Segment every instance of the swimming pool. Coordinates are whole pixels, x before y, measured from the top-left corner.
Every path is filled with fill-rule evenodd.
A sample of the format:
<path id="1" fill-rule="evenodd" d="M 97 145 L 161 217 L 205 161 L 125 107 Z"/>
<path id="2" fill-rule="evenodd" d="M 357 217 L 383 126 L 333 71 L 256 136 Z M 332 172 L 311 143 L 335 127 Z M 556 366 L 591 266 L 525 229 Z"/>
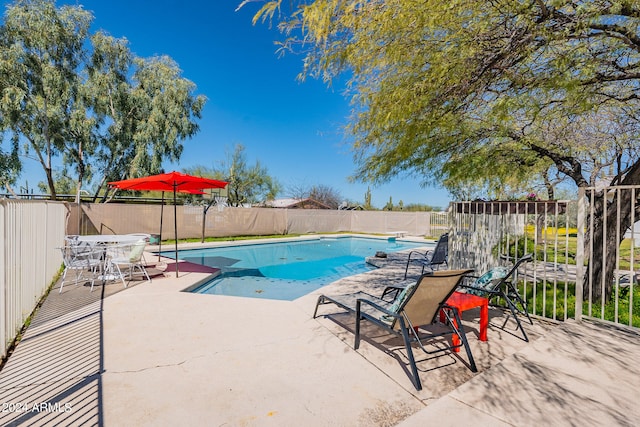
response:
<path id="1" fill-rule="evenodd" d="M 285 300 L 295 299 L 341 278 L 364 272 L 376 268 L 365 263 L 365 258 L 374 255 L 379 251 L 392 252 L 424 246 L 429 244 L 390 239 L 382 239 L 358 237 L 337 237 L 298 241 L 254 244 L 224 247 L 183 250 L 178 252 L 179 259 L 207 266 L 221 269 L 221 275 L 191 291 L 197 293 Z M 171 257 L 172 253 L 167 252 L 162 254 Z"/>

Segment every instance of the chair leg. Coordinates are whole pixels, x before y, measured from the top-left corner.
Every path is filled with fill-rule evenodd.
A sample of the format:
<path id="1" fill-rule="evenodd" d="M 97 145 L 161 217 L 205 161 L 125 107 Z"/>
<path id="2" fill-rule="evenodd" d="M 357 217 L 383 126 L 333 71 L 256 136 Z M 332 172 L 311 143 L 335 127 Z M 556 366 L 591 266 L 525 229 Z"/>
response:
<path id="1" fill-rule="evenodd" d="M 150 277 L 146 271 L 146 270 L 142 265 L 138 265 L 138 266 L 146 278 L 148 282 L 151 282 L 151 278 Z"/>
<path id="2" fill-rule="evenodd" d="M 150 282 L 151 280 L 146 270 L 142 265 L 143 264 L 133 264 L 131 267 L 131 273 L 130 277 L 132 278 L 136 268 L 138 268 L 147 281 Z"/>
<path id="3" fill-rule="evenodd" d="M 411 340 L 406 326 L 403 319 L 399 319 L 402 334 L 411 370 L 411 375 L 410 375 L 412 383 L 418 392 L 422 387 L 416 363 L 411 344 Z M 354 350 L 358 350 L 360 343 L 360 330 L 361 321 L 365 319 L 361 315 L 361 310 L 360 301 L 357 301 L 356 306 L 356 321 L 354 335 Z"/>
<path id="4" fill-rule="evenodd" d="M 409 255 L 405 269 L 404 279 L 406 280 L 407 279 L 409 264 L 410 266 L 411 256 L 411 252 Z"/>
<path id="5" fill-rule="evenodd" d="M 361 301 L 357 299 L 356 308 L 356 322 L 354 336 L 355 334 L 354 341 L 354 350 L 358 350 L 360 343 L 360 323 L 362 319 L 361 314 Z"/>
<path id="6" fill-rule="evenodd" d="M 317 316 L 318 307 L 321 305 L 323 305 L 331 303 L 331 302 L 326 300 L 324 295 L 320 295 L 317 300 L 316 306 L 314 311 L 313 318 L 315 319 Z"/>
<path id="7" fill-rule="evenodd" d="M 477 368 L 467 339 L 466 334 L 459 315 L 457 310 L 453 309 L 452 312 L 455 320 L 455 324 L 451 321 L 448 322 L 453 329 L 454 333 L 459 337 L 465 349 L 469 361 L 471 372 L 477 372 Z"/>
<path id="8" fill-rule="evenodd" d="M 114 263 L 115 264 L 112 264 L 116 269 L 118 273 L 119 278 L 120 277 L 124 287 L 127 287 L 127 285 L 125 281 L 124 276 L 122 273 L 121 269 L 120 269 L 119 265 Z"/>
<path id="9" fill-rule="evenodd" d="M 92 276 L 90 292 L 92 292 L 94 287 L 96 275 L 97 275 L 97 265 L 93 267 L 91 271 L 92 272 Z"/>
<path id="10" fill-rule="evenodd" d="M 514 302 L 514 305 L 518 311 L 526 316 L 531 325 L 533 325 L 533 322 L 528 312 L 527 305 L 526 301 L 521 297 L 517 290 L 510 286 L 508 290 L 507 297 L 513 300 L 515 299 L 517 303 L 519 303 L 523 310 L 518 309 L 516 304 Z"/>
<path id="11" fill-rule="evenodd" d="M 401 288 L 399 287 L 390 286 L 386 287 L 382 294 L 381 299 L 384 300 L 387 295 L 393 294 L 393 296 L 392 300 L 396 300 L 395 299 L 401 290 Z"/>
<path id="12" fill-rule="evenodd" d="M 505 294 L 504 298 L 511 313 L 511 314 L 516 322 L 517 326 L 516 327 L 516 331 L 518 328 L 522 332 L 523 338 L 525 342 L 529 342 L 528 337 L 520 321 L 517 314 L 518 312 L 517 308 L 509 298 Z M 510 317 L 507 317 L 504 322 L 502 328 L 503 329 L 505 328 L 508 321 Z M 527 313 L 527 317 L 531 320 L 529 316 Z"/>
<path id="13" fill-rule="evenodd" d="M 411 379 L 414 386 L 419 392 L 422 388 L 417 367 L 412 348 L 409 333 L 404 321 L 401 317 L 398 321 L 400 322 L 400 326 L 405 346 L 411 369 L 412 375 Z"/>
<path id="14" fill-rule="evenodd" d="M 68 270 L 69 269 L 65 268 L 63 274 L 59 291 L 59 293 L 61 293 Z"/>
<path id="15" fill-rule="evenodd" d="M 75 270 L 75 285 L 77 286 L 81 276 L 82 276 L 82 274 L 81 270 Z"/>

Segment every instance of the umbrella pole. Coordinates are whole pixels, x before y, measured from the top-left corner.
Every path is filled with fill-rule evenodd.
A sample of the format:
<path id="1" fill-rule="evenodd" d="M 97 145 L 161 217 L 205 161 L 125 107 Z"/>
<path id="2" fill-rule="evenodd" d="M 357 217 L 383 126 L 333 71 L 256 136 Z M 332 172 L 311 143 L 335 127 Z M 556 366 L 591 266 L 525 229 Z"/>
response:
<path id="1" fill-rule="evenodd" d="M 160 256 L 161 250 L 162 233 L 163 217 L 164 195 L 165 191 L 162 191 L 161 208 L 161 214 L 160 225 L 159 238 L 158 245 L 159 243 L 158 258 L 158 262 L 160 261 L 161 255 Z"/>
<path id="2" fill-rule="evenodd" d="M 176 196 L 176 184 L 174 183 L 173 191 L 174 205 L 174 224 L 175 246 L 175 257 L 176 275 L 176 279 L 178 276 L 178 245 L 177 224 L 177 217 Z"/>

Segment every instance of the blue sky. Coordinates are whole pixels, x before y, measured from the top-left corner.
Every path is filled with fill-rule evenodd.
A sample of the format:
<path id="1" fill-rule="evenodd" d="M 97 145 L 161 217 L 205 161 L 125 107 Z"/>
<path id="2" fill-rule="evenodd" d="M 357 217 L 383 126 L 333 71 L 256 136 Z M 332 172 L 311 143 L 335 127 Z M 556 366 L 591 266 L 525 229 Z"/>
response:
<path id="1" fill-rule="evenodd" d="M 114 36 L 127 38 L 134 53 L 142 58 L 163 53 L 173 58 L 183 71 L 183 76 L 197 84 L 197 94 L 203 94 L 208 98 L 200 125 L 200 132 L 193 138 L 184 142 L 184 150 L 179 164 L 165 164 L 166 171 L 199 165 L 214 167 L 237 144 L 243 144 L 250 165 L 258 161 L 286 188 L 281 196 L 285 198 L 287 188 L 305 188 L 320 184 L 334 188 L 346 199 L 362 203 L 368 184 L 347 181 L 355 168 L 349 144 L 341 131 L 350 111 L 349 100 L 344 97 L 341 87 L 328 88 L 323 82 L 310 79 L 300 83 L 296 78 L 302 66 L 302 56 L 288 54 L 283 57 L 277 56 L 274 42 L 279 36 L 278 32 L 264 24 L 252 25 L 252 17 L 262 3 L 250 4 L 236 12 L 240 0 L 157 0 L 153 2 L 113 0 L 68 0 L 57 4 L 80 4 L 94 15 L 93 31 L 102 29 Z M 448 192 L 434 187 L 421 188 L 417 179 L 399 178 L 381 186 L 371 186 L 373 205 L 381 208 L 392 197 L 394 202 L 417 203 L 446 207 L 449 201 Z M 28 179 L 31 187 L 45 177 L 36 175 L 39 165 L 31 165 L 23 179 Z"/>

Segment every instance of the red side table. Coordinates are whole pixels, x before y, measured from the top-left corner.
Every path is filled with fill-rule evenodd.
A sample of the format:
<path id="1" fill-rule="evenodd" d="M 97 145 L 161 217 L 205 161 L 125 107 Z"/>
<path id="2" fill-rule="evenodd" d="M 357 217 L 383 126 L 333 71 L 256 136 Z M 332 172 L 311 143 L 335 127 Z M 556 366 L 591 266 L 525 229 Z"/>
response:
<path id="1" fill-rule="evenodd" d="M 478 296 L 470 294 L 458 292 L 454 292 L 447 301 L 447 304 L 457 310 L 460 317 L 464 311 L 475 308 L 480 307 L 480 328 L 479 339 L 482 341 L 487 341 L 488 313 L 488 299 Z M 460 341 L 458 336 L 455 333 L 452 337 L 452 342 L 454 346 L 460 345 Z M 444 322 L 446 318 L 442 311 L 440 314 L 440 321 Z M 458 347 L 453 350 L 458 353 L 461 348 Z M 452 322 L 457 322 L 452 317 Z M 457 323 L 455 326 L 458 327 Z"/>

